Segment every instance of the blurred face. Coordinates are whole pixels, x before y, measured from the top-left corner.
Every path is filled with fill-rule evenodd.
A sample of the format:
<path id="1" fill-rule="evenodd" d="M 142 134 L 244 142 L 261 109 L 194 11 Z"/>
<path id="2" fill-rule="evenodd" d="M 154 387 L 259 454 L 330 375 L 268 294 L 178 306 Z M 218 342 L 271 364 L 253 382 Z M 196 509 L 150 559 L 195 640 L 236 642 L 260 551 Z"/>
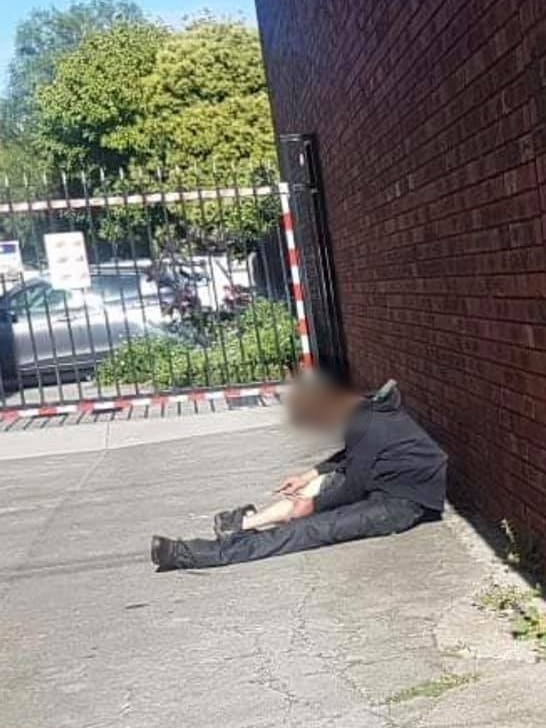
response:
<path id="1" fill-rule="evenodd" d="M 293 383 L 287 399 L 287 405 L 291 421 L 297 425 L 320 430 L 335 428 L 343 424 L 346 417 L 345 398 L 343 392 L 329 384 L 318 380 L 307 380 L 300 378 Z"/>

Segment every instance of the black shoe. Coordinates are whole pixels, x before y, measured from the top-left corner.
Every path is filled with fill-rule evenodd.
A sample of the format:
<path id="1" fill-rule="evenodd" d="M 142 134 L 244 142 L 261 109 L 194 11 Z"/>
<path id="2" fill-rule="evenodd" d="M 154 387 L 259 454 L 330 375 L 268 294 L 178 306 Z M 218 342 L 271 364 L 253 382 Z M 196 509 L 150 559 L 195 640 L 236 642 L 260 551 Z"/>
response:
<path id="1" fill-rule="evenodd" d="M 214 531 L 217 538 L 221 540 L 229 537 L 242 530 L 243 520 L 245 516 L 256 514 L 257 511 L 254 505 L 248 503 L 248 505 L 229 511 L 220 512 L 214 516 Z"/>
<path id="2" fill-rule="evenodd" d="M 151 543 L 151 559 L 154 564 L 158 566 L 160 570 L 189 569 L 194 568 L 195 564 L 192 554 L 186 545 L 182 540 L 173 540 L 153 535 Z"/>

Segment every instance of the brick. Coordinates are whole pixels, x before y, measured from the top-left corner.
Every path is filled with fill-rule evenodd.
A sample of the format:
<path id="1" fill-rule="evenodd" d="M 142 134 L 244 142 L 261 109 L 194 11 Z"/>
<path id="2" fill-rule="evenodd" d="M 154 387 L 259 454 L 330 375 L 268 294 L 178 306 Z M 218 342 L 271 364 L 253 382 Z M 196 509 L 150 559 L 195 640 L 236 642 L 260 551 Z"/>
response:
<path id="1" fill-rule="evenodd" d="M 319 139 L 337 283 L 351 368 L 361 383 L 371 386 L 392 375 L 401 381 L 408 405 L 451 455 L 450 492 L 471 495 L 492 518 L 506 518 L 543 534 L 546 560 L 546 141 L 546 3 L 542 0 L 395 0 L 385 2 L 330 0 L 327 13 L 313 0 L 257 1 L 277 131 L 315 132 Z M 311 288 L 318 295 L 319 286 L 310 268 Z"/>

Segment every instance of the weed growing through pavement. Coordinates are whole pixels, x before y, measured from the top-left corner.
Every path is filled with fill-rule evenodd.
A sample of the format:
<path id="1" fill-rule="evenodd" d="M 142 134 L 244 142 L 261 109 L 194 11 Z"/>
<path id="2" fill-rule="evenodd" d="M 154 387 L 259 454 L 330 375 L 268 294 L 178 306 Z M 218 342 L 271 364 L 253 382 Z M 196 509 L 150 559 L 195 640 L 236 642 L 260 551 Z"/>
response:
<path id="1" fill-rule="evenodd" d="M 533 641 L 540 659 L 546 659 L 546 612 L 542 612 L 535 606 L 527 606 L 512 623 L 512 631 L 516 639 Z"/>
<path id="2" fill-rule="evenodd" d="M 446 692 L 455 688 L 460 687 L 474 683 L 479 679 L 479 675 L 474 673 L 461 674 L 447 673 L 434 680 L 426 681 L 404 689 L 387 698 L 385 702 L 390 705 L 402 703 L 421 697 L 434 699 L 440 697 Z"/>
<path id="3" fill-rule="evenodd" d="M 479 608 L 500 613 L 509 613 L 522 608 L 522 606 L 527 604 L 538 594 L 533 590 L 522 590 L 515 586 L 511 585 L 504 585 L 493 583 L 476 597 L 475 603 Z"/>
<path id="4" fill-rule="evenodd" d="M 518 531 L 508 519 L 502 519 L 500 527 L 506 539 L 506 548 L 505 561 L 518 570 L 522 571 L 539 579 L 542 574 L 543 566 L 543 562 L 538 544 L 536 535 L 528 533 L 522 534 Z"/>
<path id="5" fill-rule="evenodd" d="M 533 601 L 541 596 L 541 590 L 539 586 L 534 590 L 522 590 L 512 585 L 492 584 L 475 598 L 475 605 L 479 608 L 491 611 L 510 620 L 512 634 L 515 639 L 532 642 L 539 660 L 546 659 L 546 612 L 540 610 Z"/>

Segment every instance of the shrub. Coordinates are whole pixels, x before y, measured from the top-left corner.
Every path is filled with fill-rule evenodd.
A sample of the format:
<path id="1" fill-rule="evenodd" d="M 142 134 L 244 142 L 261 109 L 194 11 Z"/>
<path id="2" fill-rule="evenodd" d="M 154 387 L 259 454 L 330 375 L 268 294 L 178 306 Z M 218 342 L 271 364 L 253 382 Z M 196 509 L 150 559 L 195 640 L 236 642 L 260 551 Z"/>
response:
<path id="1" fill-rule="evenodd" d="M 253 306 L 246 309 L 240 316 L 229 322 L 220 322 L 210 326 L 208 345 L 189 345 L 168 334 L 144 336 L 125 343 L 99 365 L 97 375 L 102 386 L 116 383 L 137 384 L 151 384 L 158 389 L 217 386 L 228 384 L 239 384 L 279 379 L 283 377 L 285 366 L 295 364 L 298 350 L 295 321 L 283 304 L 258 298 Z"/>

